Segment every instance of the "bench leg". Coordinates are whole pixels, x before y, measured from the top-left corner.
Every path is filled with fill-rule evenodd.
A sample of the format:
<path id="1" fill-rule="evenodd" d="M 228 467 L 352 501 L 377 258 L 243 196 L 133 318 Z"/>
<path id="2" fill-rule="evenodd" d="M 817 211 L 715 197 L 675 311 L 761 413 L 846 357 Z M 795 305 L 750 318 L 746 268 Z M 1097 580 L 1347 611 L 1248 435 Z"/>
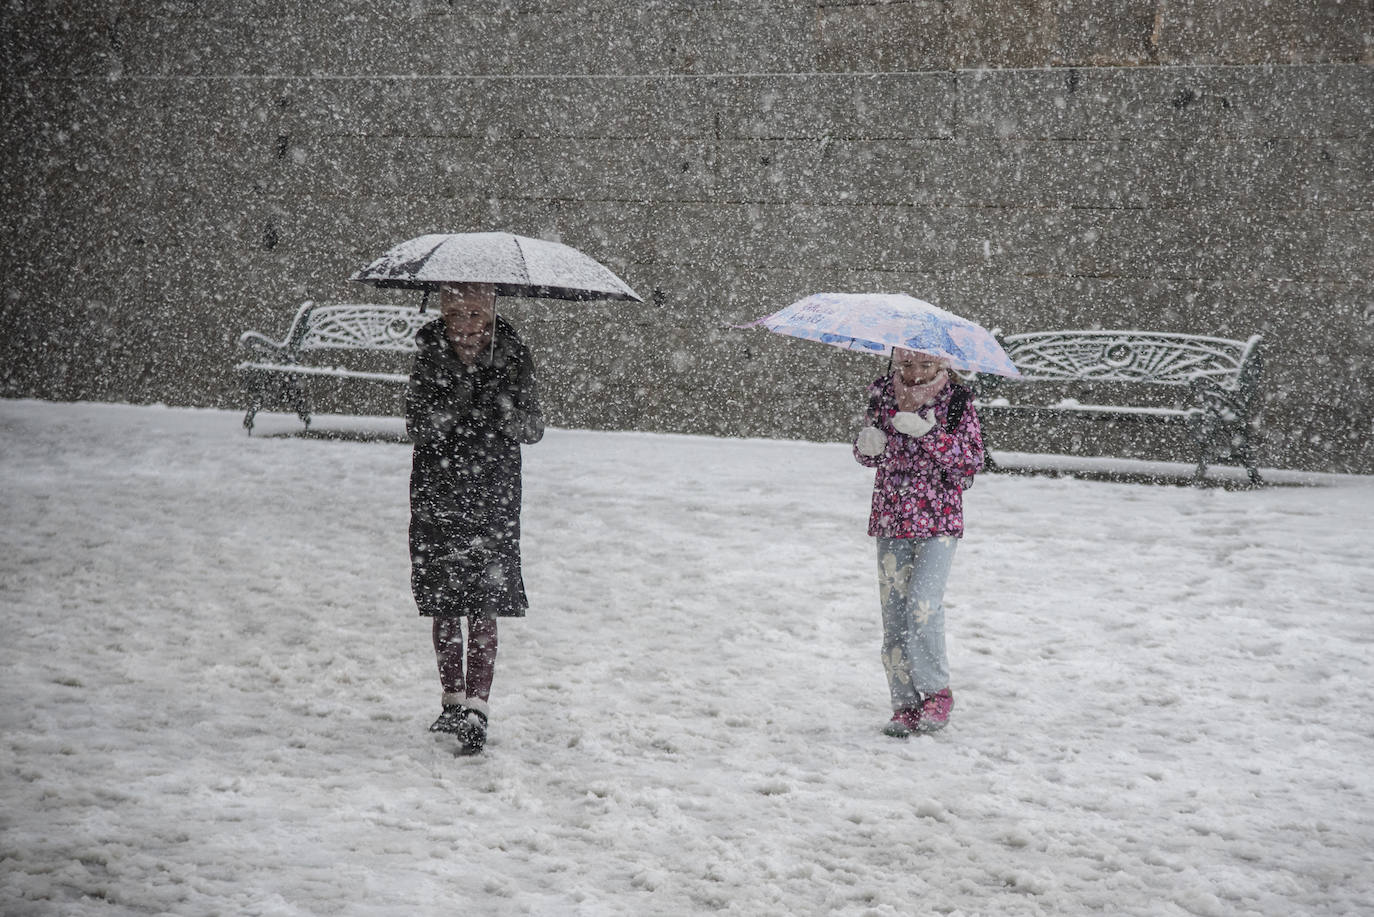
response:
<path id="1" fill-rule="evenodd" d="M 1239 441 L 1235 448 L 1236 455 L 1247 471 L 1248 480 L 1252 486 L 1263 486 L 1263 481 L 1259 473 L 1251 445 L 1248 436 L 1242 433 Z"/>
<path id="2" fill-rule="evenodd" d="M 1191 428 L 1197 450 L 1197 463 L 1192 482 L 1194 486 L 1199 486 L 1205 482 L 1207 472 L 1210 448 L 1214 433 L 1211 424 L 1208 419 L 1194 416 L 1190 423 Z"/>
<path id="3" fill-rule="evenodd" d="M 288 376 L 284 382 L 286 401 L 289 406 L 297 415 L 307 430 L 310 424 L 311 412 L 309 400 L 304 383 L 301 377 L 293 374 Z"/>
<path id="4" fill-rule="evenodd" d="M 266 407 L 275 410 L 285 409 L 294 411 L 308 430 L 311 418 L 311 408 L 307 391 L 300 376 L 293 373 L 269 379 L 264 373 L 248 386 L 250 403 L 243 420 L 243 426 L 251 436 L 255 421 L 255 415 Z"/>
<path id="5" fill-rule="evenodd" d="M 262 374 L 254 374 L 245 378 L 244 387 L 249 403 L 242 424 L 247 432 L 251 437 L 256 415 L 264 406 L 267 402 L 268 394 L 266 390 L 267 381 Z"/>

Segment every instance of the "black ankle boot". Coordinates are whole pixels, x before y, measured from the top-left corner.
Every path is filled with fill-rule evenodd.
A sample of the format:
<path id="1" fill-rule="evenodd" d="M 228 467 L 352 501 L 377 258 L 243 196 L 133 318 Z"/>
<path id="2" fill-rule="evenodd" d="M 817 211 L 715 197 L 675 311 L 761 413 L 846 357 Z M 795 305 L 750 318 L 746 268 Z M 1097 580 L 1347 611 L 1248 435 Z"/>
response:
<path id="1" fill-rule="evenodd" d="M 482 712 L 471 709 L 465 709 L 464 714 L 454 734 L 459 741 L 459 749 L 457 753 L 461 755 L 474 755 L 483 752 L 487 735 L 487 716 Z"/>
<path id="2" fill-rule="evenodd" d="M 465 716 L 469 711 L 464 706 L 457 704 L 445 704 L 440 715 L 429 728 L 430 732 L 453 734 L 459 733 L 462 728 Z"/>

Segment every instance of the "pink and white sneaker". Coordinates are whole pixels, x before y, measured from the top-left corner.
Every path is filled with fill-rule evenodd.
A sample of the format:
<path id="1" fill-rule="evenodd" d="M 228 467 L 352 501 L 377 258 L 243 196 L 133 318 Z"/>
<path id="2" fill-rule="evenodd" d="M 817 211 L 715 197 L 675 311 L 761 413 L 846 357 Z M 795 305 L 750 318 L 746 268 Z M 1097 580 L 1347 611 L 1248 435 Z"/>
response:
<path id="1" fill-rule="evenodd" d="M 954 702 L 952 692 L 948 687 L 940 691 L 924 695 L 919 712 L 919 717 L 913 730 L 925 733 L 937 731 L 947 726 Z"/>
<path id="2" fill-rule="evenodd" d="M 920 722 L 921 712 L 919 708 L 914 707 L 897 710 L 883 729 L 884 734 L 891 737 L 903 738 L 920 729 Z"/>

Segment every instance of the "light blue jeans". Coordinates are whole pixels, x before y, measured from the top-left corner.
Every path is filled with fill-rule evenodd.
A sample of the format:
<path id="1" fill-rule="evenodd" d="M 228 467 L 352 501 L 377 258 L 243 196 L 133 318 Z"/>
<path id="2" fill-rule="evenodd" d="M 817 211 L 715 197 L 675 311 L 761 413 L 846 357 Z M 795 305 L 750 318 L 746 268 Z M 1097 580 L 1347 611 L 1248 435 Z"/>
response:
<path id="1" fill-rule="evenodd" d="M 877 538 L 880 595 L 884 633 L 882 655 L 894 711 L 919 706 L 921 694 L 939 691 L 948 686 L 949 676 L 944 629 L 943 594 L 958 540 L 952 536 L 913 539 Z"/>

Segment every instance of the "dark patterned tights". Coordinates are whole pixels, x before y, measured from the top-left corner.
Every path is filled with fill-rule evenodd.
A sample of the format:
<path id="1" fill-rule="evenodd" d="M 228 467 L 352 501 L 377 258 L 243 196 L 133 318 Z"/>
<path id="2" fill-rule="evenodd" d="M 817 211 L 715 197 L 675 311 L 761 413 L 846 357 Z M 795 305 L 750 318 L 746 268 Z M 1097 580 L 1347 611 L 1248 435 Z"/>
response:
<path id="1" fill-rule="evenodd" d="M 494 617 L 470 617 L 466 663 L 466 680 L 464 676 L 464 639 L 462 629 L 462 618 L 436 618 L 433 622 L 433 638 L 443 693 L 480 698 L 484 701 L 489 699 L 497 650 L 497 623 Z"/>

